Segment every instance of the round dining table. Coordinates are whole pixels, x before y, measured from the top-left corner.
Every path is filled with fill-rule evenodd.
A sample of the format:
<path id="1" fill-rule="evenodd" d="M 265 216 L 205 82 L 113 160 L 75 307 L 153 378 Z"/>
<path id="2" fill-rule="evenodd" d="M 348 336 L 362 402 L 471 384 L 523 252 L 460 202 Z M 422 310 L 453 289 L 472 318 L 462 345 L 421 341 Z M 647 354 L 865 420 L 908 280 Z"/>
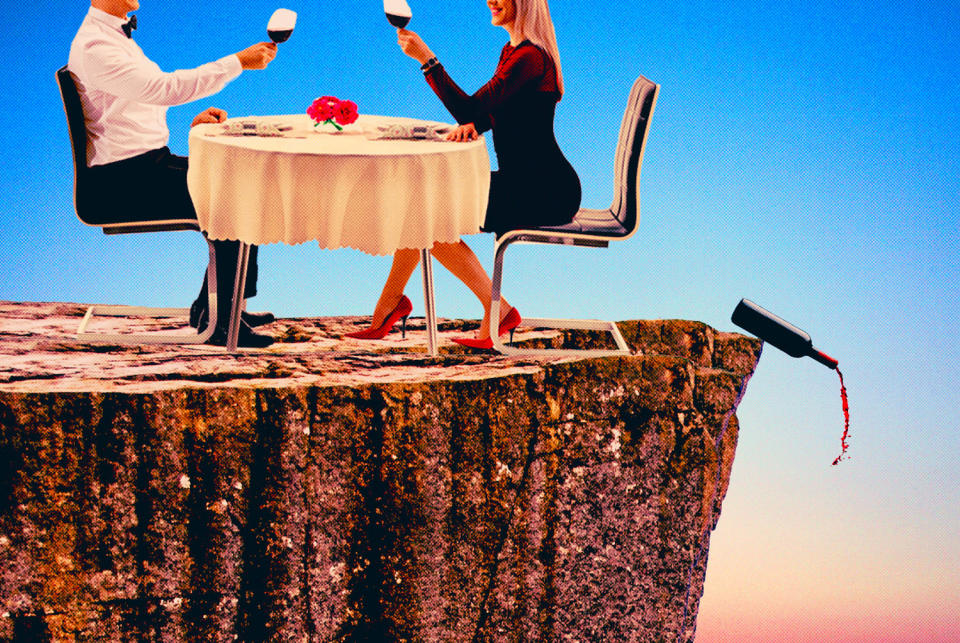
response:
<path id="1" fill-rule="evenodd" d="M 443 124 L 398 117 L 363 115 L 340 131 L 330 124 L 317 125 L 305 114 L 247 117 L 192 127 L 189 138 L 188 185 L 202 231 L 212 240 L 236 240 L 241 243 L 226 348 L 236 350 L 249 252 L 251 245 L 316 242 L 321 248 L 352 248 L 374 255 L 390 255 L 402 247 L 421 250 L 429 352 L 437 354 L 437 329 L 429 248 L 437 242 L 455 242 L 465 235 L 479 232 L 486 210 L 491 170 L 484 138 L 468 142 L 447 142 L 434 135 Z"/>

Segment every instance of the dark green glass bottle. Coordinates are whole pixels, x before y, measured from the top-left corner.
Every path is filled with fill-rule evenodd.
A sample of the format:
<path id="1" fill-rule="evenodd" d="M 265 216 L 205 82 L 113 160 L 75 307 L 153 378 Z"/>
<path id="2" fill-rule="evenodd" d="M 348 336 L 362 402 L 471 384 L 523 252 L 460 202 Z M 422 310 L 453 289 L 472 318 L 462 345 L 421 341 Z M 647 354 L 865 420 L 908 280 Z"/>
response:
<path id="1" fill-rule="evenodd" d="M 737 325 L 766 342 L 778 348 L 793 357 L 810 357 L 832 369 L 837 369 L 838 361 L 814 348 L 810 335 L 786 321 L 747 299 L 742 299 L 734 311 L 731 320 Z"/>

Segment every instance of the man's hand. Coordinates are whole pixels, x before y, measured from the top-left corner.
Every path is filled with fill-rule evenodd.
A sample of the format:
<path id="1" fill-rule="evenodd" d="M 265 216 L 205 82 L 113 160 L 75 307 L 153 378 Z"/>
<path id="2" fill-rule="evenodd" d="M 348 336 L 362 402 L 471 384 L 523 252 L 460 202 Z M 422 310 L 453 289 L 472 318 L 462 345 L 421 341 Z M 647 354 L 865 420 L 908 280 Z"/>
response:
<path id="1" fill-rule="evenodd" d="M 253 69 L 264 69 L 272 61 L 276 54 L 277 50 L 277 45 L 272 42 L 262 42 L 241 51 L 236 54 L 244 70 Z"/>
<path id="2" fill-rule="evenodd" d="M 466 142 L 475 140 L 480 136 L 473 123 L 468 123 L 466 124 L 460 125 L 446 135 L 445 140 L 459 142 Z"/>
<path id="3" fill-rule="evenodd" d="M 227 112 L 225 110 L 215 107 L 209 107 L 209 108 L 196 116 L 191 124 L 191 127 L 205 123 L 220 123 L 226 120 L 227 116 Z"/>

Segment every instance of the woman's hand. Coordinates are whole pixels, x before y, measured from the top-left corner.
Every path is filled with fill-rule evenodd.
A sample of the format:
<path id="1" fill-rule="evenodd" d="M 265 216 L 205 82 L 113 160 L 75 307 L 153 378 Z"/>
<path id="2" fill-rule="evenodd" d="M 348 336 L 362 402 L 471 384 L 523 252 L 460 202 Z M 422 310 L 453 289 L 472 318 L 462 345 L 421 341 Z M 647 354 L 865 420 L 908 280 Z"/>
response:
<path id="1" fill-rule="evenodd" d="M 446 140 L 457 142 L 466 142 L 475 140 L 480 136 L 473 123 L 468 123 L 466 124 L 460 125 L 446 135 Z"/>
<path id="2" fill-rule="evenodd" d="M 210 107 L 203 112 L 197 115 L 193 120 L 190 127 L 205 123 L 221 123 L 227 119 L 227 113 L 225 110 L 215 107 Z"/>
<path id="3" fill-rule="evenodd" d="M 419 35 L 412 31 L 404 29 L 398 29 L 398 43 L 401 49 L 404 53 L 422 64 L 435 56 Z"/>

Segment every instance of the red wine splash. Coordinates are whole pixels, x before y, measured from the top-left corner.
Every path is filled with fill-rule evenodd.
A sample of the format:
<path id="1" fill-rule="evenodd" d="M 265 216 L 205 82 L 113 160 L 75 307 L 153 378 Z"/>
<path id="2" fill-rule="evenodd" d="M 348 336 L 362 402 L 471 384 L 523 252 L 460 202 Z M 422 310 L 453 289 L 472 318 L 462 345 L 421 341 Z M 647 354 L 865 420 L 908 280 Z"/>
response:
<path id="1" fill-rule="evenodd" d="M 841 440 L 841 452 L 831 464 L 836 466 L 845 456 L 849 446 L 848 442 L 849 430 L 849 409 L 847 391 L 845 387 L 842 373 L 838 367 L 836 370 L 840 379 L 842 408 L 844 416 L 844 431 Z"/>

